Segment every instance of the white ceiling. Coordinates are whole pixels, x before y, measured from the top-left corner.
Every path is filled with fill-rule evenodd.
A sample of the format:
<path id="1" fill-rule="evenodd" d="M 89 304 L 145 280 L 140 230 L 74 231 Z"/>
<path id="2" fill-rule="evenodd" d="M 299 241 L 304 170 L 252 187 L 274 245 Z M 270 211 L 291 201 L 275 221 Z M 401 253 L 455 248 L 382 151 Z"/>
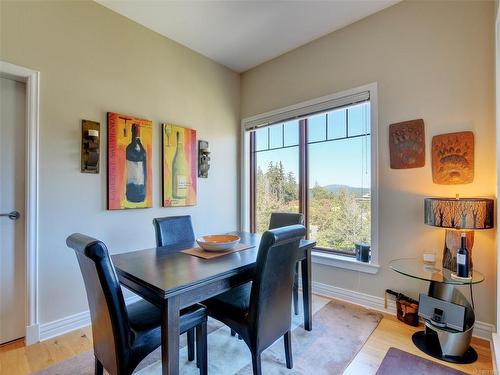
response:
<path id="1" fill-rule="evenodd" d="M 242 72 L 336 30 L 348 25 L 394 4 L 401 0 L 341 0 L 319 1 L 276 1 L 264 0 L 208 1 L 110 0 L 95 0 L 100 4 L 224 65 L 238 72 Z"/>

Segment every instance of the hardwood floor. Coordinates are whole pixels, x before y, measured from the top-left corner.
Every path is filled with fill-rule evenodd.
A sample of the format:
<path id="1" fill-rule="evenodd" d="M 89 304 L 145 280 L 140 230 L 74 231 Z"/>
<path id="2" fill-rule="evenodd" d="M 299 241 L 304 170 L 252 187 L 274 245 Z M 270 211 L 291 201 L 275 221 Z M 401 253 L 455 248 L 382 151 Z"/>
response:
<path id="1" fill-rule="evenodd" d="M 345 371 L 345 375 L 375 374 L 387 351 L 391 346 L 414 354 L 435 361 L 471 374 L 493 374 L 490 345 L 488 341 L 473 338 L 473 345 L 479 355 L 479 359 L 475 363 L 467 365 L 456 365 L 435 360 L 418 350 L 411 341 L 411 334 L 419 329 L 400 323 L 395 317 L 386 315 L 360 351 Z M 0 346 L 0 375 L 27 375 L 92 349 L 91 328 L 87 327 L 28 347 L 20 340 Z"/>
<path id="2" fill-rule="evenodd" d="M 422 352 L 413 344 L 411 336 L 415 331 L 422 330 L 423 326 L 417 328 L 406 325 L 399 321 L 394 316 L 384 315 L 384 317 L 363 347 L 345 371 L 343 375 L 375 374 L 389 348 L 394 347 L 421 357 L 434 361 L 470 374 L 493 374 L 493 368 L 490 345 L 489 341 L 473 338 L 472 345 L 476 350 L 478 354 L 478 360 L 474 363 L 466 365 L 458 365 L 438 360 L 431 357 Z"/>
<path id="3" fill-rule="evenodd" d="M 26 347 L 22 341 L 18 341 L 0 346 L 0 375 L 25 375 L 33 373 L 77 355 L 86 351 L 92 350 L 92 335 L 90 326 L 85 328 L 73 331 L 67 334 Z"/>

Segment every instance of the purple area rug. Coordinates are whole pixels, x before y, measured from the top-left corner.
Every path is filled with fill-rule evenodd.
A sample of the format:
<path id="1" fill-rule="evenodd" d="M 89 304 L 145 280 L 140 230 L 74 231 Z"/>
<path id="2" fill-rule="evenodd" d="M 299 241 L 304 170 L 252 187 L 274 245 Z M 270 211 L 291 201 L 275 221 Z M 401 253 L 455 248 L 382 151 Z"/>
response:
<path id="1" fill-rule="evenodd" d="M 377 375 L 395 375 L 393 374 L 403 375 L 407 374 L 416 375 L 467 375 L 463 372 L 432 361 L 395 348 L 391 347 L 384 358 L 376 374 Z"/>

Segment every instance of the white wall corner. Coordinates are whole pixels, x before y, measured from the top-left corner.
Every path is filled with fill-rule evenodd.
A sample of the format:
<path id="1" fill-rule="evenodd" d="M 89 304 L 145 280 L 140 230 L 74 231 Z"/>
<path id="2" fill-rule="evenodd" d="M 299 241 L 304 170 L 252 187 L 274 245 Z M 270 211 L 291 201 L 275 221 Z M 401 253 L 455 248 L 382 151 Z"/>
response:
<path id="1" fill-rule="evenodd" d="M 40 328 L 38 324 L 34 324 L 36 325 L 27 326 L 26 329 L 25 343 L 27 347 L 28 346 L 34 344 L 40 341 Z"/>
<path id="2" fill-rule="evenodd" d="M 384 298 L 346 289 L 341 288 L 313 281 L 312 286 L 312 291 L 317 294 L 336 299 L 351 303 L 392 315 L 396 315 L 396 303 L 393 299 L 388 300 L 387 309 L 384 305 Z M 495 330 L 495 326 L 489 323 L 478 321 L 476 321 L 472 336 L 491 341 L 492 339 L 492 335 Z"/>
<path id="3" fill-rule="evenodd" d="M 82 312 L 49 322 L 40 324 L 39 331 L 39 339 L 32 343 L 39 341 L 44 341 L 49 339 L 87 326 L 91 324 L 90 314 L 89 310 Z M 125 301 L 126 305 L 142 300 L 138 295 L 133 295 L 126 298 Z"/>
<path id="4" fill-rule="evenodd" d="M 492 357 L 493 369 L 493 374 L 498 374 L 498 368 L 497 364 L 499 359 L 500 359 L 500 337 L 498 333 L 494 332 L 492 335 L 491 348 Z"/>

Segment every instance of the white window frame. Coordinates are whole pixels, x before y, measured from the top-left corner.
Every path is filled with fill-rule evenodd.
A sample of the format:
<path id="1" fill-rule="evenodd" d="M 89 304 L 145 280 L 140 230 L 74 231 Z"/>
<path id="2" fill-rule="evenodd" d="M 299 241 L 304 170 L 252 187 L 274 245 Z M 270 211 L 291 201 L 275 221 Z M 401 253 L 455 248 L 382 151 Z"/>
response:
<path id="1" fill-rule="evenodd" d="M 379 192 L 378 143 L 378 110 L 377 83 L 371 83 L 366 85 L 299 103 L 286 107 L 243 119 L 241 123 L 241 174 L 240 179 L 241 187 L 240 226 L 242 231 L 250 231 L 250 138 L 247 129 L 254 124 L 266 121 L 271 118 L 278 118 L 289 113 L 299 112 L 303 109 L 319 106 L 324 103 L 341 101 L 342 98 L 354 96 L 368 91 L 370 96 L 371 148 L 371 246 L 371 263 L 365 263 L 358 261 L 354 258 L 336 254 L 317 251 L 313 251 L 312 262 L 320 264 L 374 274 L 378 272 L 379 267 Z"/>

